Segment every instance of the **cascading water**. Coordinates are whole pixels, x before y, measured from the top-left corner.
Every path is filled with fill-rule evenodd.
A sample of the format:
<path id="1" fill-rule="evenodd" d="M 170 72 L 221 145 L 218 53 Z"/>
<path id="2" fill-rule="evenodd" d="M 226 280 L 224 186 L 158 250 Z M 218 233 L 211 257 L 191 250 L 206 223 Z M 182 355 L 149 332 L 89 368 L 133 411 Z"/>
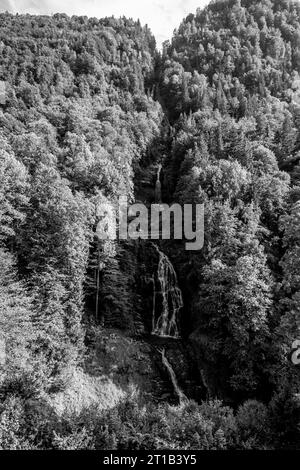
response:
<path id="1" fill-rule="evenodd" d="M 176 375 L 172 367 L 167 358 L 165 353 L 165 349 L 164 348 L 161 352 L 162 357 L 162 361 L 164 365 L 168 371 L 174 390 L 177 396 L 178 396 L 179 402 L 181 404 L 187 401 L 187 397 L 186 396 L 180 388 L 177 381 Z"/>
<path id="2" fill-rule="evenodd" d="M 152 276 L 149 280 L 153 285 L 152 333 L 152 334 L 164 337 L 168 337 L 179 338 L 179 332 L 177 322 L 178 311 L 183 307 L 182 293 L 178 285 L 177 276 L 173 266 L 168 257 L 160 250 L 156 244 L 152 243 L 152 245 L 158 253 L 158 265 L 156 275 Z M 161 203 L 161 187 L 160 176 L 162 168 L 162 164 L 159 164 L 157 168 L 155 191 L 155 199 L 156 203 Z M 156 283 L 158 284 L 158 288 L 156 288 Z"/>
<path id="3" fill-rule="evenodd" d="M 157 175 L 155 189 L 155 202 L 157 203 L 161 202 L 161 188 L 160 175 L 162 167 L 161 163 L 160 165 L 159 163 L 157 171 Z"/>
<path id="4" fill-rule="evenodd" d="M 157 280 L 160 286 L 159 290 L 155 289 L 155 283 L 154 281 L 153 302 L 154 307 L 153 310 L 153 319 L 152 323 L 153 325 L 152 334 L 160 336 L 178 338 L 179 336 L 177 321 L 178 314 L 183 305 L 182 293 L 178 285 L 177 276 L 173 266 L 168 257 L 164 253 L 160 251 L 156 244 L 153 245 L 157 251 L 159 258 L 157 272 Z M 160 315 L 156 318 L 158 302 L 155 300 L 158 294 L 160 295 L 162 300 L 161 305 L 161 310 Z"/>

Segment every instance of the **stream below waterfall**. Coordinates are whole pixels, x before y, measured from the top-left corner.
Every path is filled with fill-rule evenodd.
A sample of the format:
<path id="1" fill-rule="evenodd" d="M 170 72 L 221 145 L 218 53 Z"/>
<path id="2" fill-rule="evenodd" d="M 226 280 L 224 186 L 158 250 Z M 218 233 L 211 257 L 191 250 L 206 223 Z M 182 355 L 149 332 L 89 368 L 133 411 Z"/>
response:
<path id="1" fill-rule="evenodd" d="M 177 378 L 173 368 L 166 356 L 165 349 L 163 348 L 161 352 L 162 360 L 162 362 L 166 368 L 169 374 L 175 393 L 179 399 L 179 403 L 181 404 L 187 401 L 187 397 L 186 396 L 181 389 L 178 384 Z"/>

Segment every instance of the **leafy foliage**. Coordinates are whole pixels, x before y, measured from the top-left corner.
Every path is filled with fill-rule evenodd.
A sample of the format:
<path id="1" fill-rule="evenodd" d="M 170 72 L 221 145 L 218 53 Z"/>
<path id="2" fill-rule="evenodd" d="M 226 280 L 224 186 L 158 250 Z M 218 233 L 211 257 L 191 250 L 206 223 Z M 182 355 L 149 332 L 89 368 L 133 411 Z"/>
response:
<path id="1" fill-rule="evenodd" d="M 293 342 L 299 334 L 300 302 L 299 270 L 300 170 L 300 4 L 289 0 L 218 0 L 184 19 L 170 42 L 166 42 L 161 55 L 155 50 L 155 41 L 147 26 L 125 18 L 98 19 L 57 14 L 50 17 L 0 14 L 0 66 L 6 91 L 5 102 L 0 105 L 0 339 L 5 346 L 5 359 L 0 366 L 0 447 L 4 449 L 50 448 L 65 449 L 246 449 L 295 446 L 299 437 L 299 375 L 287 357 Z M 66 386 L 70 372 L 85 356 L 83 319 L 137 333 L 135 321 L 142 322 L 142 304 L 137 282 L 139 261 L 136 245 L 99 242 L 96 236 L 100 203 L 115 203 L 121 194 L 133 201 L 136 187 L 143 186 L 143 177 L 159 159 L 162 163 L 163 195 L 170 202 L 205 204 L 205 243 L 202 252 L 185 252 L 183 243 L 176 243 L 176 254 L 168 242 L 184 297 L 182 329 L 185 342 L 193 345 L 200 371 L 205 365 L 214 394 L 235 406 L 236 411 L 217 400 L 172 407 L 167 404 L 138 405 L 132 398 L 109 410 L 87 409 L 79 415 L 58 417 L 44 397 Z"/>

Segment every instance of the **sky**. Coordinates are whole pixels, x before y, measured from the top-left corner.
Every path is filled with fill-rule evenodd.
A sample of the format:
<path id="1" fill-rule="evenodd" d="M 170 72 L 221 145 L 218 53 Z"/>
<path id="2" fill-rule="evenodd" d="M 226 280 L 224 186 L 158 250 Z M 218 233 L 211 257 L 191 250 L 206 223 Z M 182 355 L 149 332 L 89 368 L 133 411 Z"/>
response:
<path id="1" fill-rule="evenodd" d="M 174 29 L 178 27 L 184 17 L 191 13 L 195 13 L 197 8 L 205 6 L 209 0 L 0 0 L 0 11 L 8 11 L 14 13 L 47 14 L 51 15 L 58 12 L 62 12 L 72 15 L 83 15 L 100 18 L 113 15 L 117 17 L 122 16 L 131 17 L 135 19 L 139 18 L 142 24 L 148 24 L 156 38 L 159 48 L 164 40 L 171 39 Z"/>

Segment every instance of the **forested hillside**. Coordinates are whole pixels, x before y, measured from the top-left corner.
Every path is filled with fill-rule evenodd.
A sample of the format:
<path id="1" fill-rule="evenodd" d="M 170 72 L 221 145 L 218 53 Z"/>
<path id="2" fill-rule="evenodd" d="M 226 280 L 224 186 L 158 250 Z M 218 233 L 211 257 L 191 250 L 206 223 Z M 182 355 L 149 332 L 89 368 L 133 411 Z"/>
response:
<path id="1" fill-rule="evenodd" d="M 210 372 L 219 370 L 222 384 L 228 386 L 227 393 L 237 396 L 267 396 L 278 386 L 283 394 L 299 390 L 298 375 L 287 363 L 287 355 L 299 329 L 300 314 L 298 278 L 299 274 L 298 241 L 300 131 L 299 126 L 300 107 L 299 102 L 299 21 L 300 7 L 298 3 L 279 1 L 254 2 L 216 1 L 183 21 L 170 44 L 165 44 L 160 79 L 162 100 L 166 103 L 173 130 L 166 171 L 168 176 L 170 197 L 183 203 L 190 201 L 204 202 L 206 210 L 205 245 L 201 255 L 184 256 L 178 262 L 187 293 L 187 299 L 193 297 L 190 306 L 189 328 L 200 358 L 208 363 Z"/>
<path id="2" fill-rule="evenodd" d="M 300 371 L 289 359 L 293 341 L 300 338 L 300 3 L 288 0 L 218 0 L 186 17 L 159 54 L 149 29 L 130 19 L 71 17 L 59 13 L 49 17 L 0 14 L 0 78 L 5 85 L 5 96 L 0 105 L 0 339 L 5 346 L 5 360 L 0 363 L 0 448 L 5 449 L 168 449 L 258 449 L 299 447 L 300 405 Z M 169 257 L 144 242 L 105 243 L 97 241 L 98 206 L 105 201 L 116 202 L 120 195 L 152 203 L 157 166 L 161 165 L 163 201 L 185 203 L 205 203 L 205 242 L 202 251 L 186 251 L 184 242 L 165 241 L 159 246 Z M 160 263 L 164 262 L 174 291 L 180 285 L 183 303 L 178 320 L 181 339 L 165 342 L 150 335 L 153 310 L 152 285 L 155 292 Z M 65 400 L 68 387 L 83 387 L 82 395 L 88 395 L 87 384 L 73 381 L 84 370 L 92 382 L 100 379 L 95 402 L 76 411 L 58 410 L 54 403 L 58 396 Z M 109 396 L 102 402 L 101 381 L 120 385 L 120 403 Z M 184 393 L 171 396 L 167 368 L 172 366 Z"/>

